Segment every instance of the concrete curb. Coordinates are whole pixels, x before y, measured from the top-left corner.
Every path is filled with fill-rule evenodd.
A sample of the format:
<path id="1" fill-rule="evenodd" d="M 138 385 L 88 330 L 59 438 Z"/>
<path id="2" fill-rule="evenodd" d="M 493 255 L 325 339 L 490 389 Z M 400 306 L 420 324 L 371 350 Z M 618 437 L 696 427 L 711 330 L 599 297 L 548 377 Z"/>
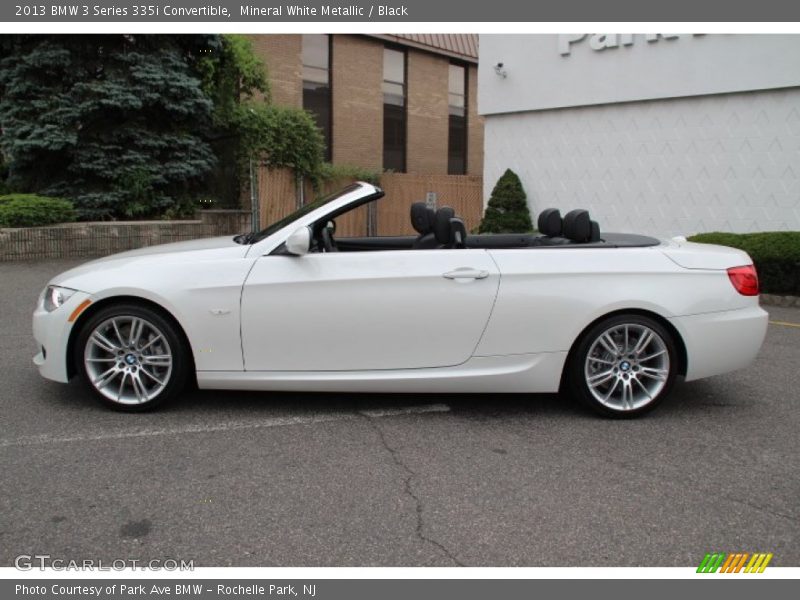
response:
<path id="1" fill-rule="evenodd" d="M 760 294 L 760 302 L 765 305 L 773 306 L 786 307 L 800 308 L 800 296 L 785 296 L 770 294 Z"/>

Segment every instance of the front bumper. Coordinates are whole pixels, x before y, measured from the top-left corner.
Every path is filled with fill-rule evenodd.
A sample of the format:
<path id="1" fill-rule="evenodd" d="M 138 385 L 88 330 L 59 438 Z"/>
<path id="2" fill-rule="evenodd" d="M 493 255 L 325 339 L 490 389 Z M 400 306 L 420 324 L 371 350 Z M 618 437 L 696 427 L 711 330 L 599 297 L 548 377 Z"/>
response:
<path id="1" fill-rule="evenodd" d="M 687 360 L 687 371 L 685 379 L 689 381 L 721 374 L 746 367 L 754 360 L 760 349 L 764 340 L 768 325 L 768 313 L 755 304 L 746 308 L 735 310 L 676 317 L 670 319 L 680 334 L 686 346 Z"/>
<path id="2" fill-rule="evenodd" d="M 33 327 L 33 335 L 41 351 L 32 359 L 38 369 L 41 376 L 54 381 L 66 383 L 69 379 L 67 365 L 67 349 L 69 337 L 74 323 L 69 322 L 69 317 L 77 307 L 87 299 L 91 300 L 91 295 L 77 290 L 62 306 L 51 312 L 45 311 L 43 303 L 43 296 L 40 297 L 33 315 L 32 323 Z"/>

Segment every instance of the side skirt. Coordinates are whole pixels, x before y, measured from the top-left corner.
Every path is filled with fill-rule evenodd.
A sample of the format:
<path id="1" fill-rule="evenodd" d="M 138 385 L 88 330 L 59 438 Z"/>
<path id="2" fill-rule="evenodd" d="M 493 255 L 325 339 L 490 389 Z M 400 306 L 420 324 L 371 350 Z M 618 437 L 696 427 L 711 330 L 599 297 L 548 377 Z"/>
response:
<path id="1" fill-rule="evenodd" d="M 201 371 L 197 373 L 198 386 L 203 389 L 332 392 L 432 393 L 552 393 L 558 391 L 562 369 L 567 355 L 566 351 L 521 355 L 474 357 L 461 365 L 440 368 L 354 371 L 249 371 L 241 372 L 219 371 Z"/>

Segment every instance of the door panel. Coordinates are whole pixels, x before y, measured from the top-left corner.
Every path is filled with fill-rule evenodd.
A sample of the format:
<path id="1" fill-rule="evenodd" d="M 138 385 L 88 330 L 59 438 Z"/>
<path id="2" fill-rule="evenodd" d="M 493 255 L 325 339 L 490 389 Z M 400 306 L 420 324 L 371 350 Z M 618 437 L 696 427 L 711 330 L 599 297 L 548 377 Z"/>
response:
<path id="1" fill-rule="evenodd" d="M 472 355 L 490 315 L 499 283 L 499 271 L 489 255 L 483 250 L 440 250 L 428 250 L 307 254 L 301 257 L 283 256 L 264 256 L 256 262 L 244 286 L 242 297 L 242 339 L 246 370 L 366 370 L 450 366 L 463 363 Z"/>

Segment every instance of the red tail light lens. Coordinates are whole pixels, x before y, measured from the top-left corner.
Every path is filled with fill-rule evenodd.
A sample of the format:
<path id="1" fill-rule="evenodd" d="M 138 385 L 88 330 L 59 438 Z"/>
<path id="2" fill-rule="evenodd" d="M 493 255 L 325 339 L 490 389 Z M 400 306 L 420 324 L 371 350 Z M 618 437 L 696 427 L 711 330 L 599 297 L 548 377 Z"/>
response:
<path id="1" fill-rule="evenodd" d="M 747 265 L 726 269 L 731 282 L 737 292 L 745 296 L 757 296 L 759 293 L 759 286 L 757 273 L 754 265 Z"/>

